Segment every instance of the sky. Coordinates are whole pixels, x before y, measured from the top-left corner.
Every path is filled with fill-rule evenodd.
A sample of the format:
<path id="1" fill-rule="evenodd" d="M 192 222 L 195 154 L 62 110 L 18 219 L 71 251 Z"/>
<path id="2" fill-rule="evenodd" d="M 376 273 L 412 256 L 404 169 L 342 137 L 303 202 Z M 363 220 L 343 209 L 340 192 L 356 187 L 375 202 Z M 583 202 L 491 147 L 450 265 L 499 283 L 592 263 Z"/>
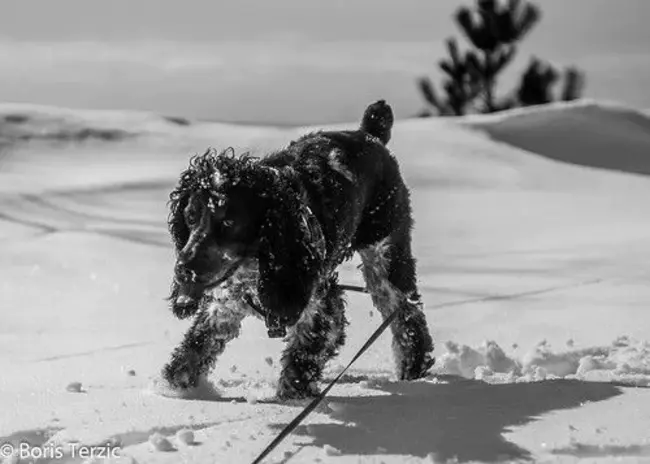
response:
<path id="1" fill-rule="evenodd" d="M 458 6 L 472 2 L 455 0 L 183 0 L 0 0 L 0 101 L 25 102 L 84 108 L 147 110 L 172 115 L 211 120 L 287 124 L 355 121 L 368 102 L 381 97 L 391 101 L 399 118 L 411 116 L 424 107 L 414 81 L 423 74 L 439 80 L 436 60 L 443 56 L 445 37 L 461 36 L 450 17 Z M 637 108 L 650 108 L 650 92 L 646 89 L 650 76 L 650 27 L 650 0 L 537 0 L 544 18 L 519 49 L 518 57 L 501 85 L 502 93 L 512 88 L 517 74 L 533 53 L 559 66 L 577 65 L 587 73 L 586 97 L 621 101 Z"/>

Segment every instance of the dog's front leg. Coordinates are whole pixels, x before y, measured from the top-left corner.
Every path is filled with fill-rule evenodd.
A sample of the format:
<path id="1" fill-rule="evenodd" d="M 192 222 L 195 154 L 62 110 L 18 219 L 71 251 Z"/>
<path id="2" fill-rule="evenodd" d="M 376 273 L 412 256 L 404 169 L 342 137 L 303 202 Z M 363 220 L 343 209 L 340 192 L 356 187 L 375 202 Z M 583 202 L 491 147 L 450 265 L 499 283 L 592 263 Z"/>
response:
<path id="1" fill-rule="evenodd" d="M 220 312 L 218 307 L 211 310 L 205 309 L 200 310 L 180 345 L 173 351 L 170 362 L 163 369 L 163 377 L 173 388 L 184 389 L 196 387 L 202 375 L 207 374 L 214 366 L 219 355 L 223 353 L 227 343 L 239 335 L 243 315 L 227 311 Z"/>
<path id="2" fill-rule="evenodd" d="M 291 327 L 288 338 L 288 345 L 282 356 L 282 370 L 277 390 L 277 397 L 281 399 L 298 399 L 315 396 L 319 393 L 317 382 L 321 380 L 323 370 L 327 361 L 337 354 L 345 339 L 345 330 L 346 321 L 344 313 L 345 307 L 342 290 L 338 285 L 334 276 L 320 292 L 321 296 L 312 299 L 295 326 Z"/>

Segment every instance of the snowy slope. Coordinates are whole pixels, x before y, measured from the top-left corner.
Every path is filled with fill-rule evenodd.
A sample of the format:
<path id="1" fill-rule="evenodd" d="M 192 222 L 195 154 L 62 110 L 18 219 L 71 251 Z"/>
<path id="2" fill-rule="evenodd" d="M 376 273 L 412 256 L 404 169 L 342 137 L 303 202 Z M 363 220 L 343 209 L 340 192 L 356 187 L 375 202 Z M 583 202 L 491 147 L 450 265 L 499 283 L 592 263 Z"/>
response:
<path id="1" fill-rule="evenodd" d="M 414 240 L 428 320 L 437 343 L 436 375 L 422 382 L 404 383 L 393 380 L 389 336 L 384 336 L 354 366 L 321 407 L 271 455 L 267 462 L 402 463 L 460 461 L 496 462 L 531 458 L 540 462 L 650 461 L 648 391 L 650 376 L 650 317 L 647 313 L 650 235 L 647 207 L 650 179 L 621 171 L 646 172 L 647 122 L 621 109 L 588 102 L 525 110 L 458 121 L 439 119 L 398 121 L 391 145 L 413 190 L 416 225 Z M 299 410 L 301 404 L 281 404 L 271 401 L 282 343 L 267 338 L 262 323 L 246 320 L 242 337 L 232 343 L 209 379 L 221 396 L 206 393 L 193 401 L 156 396 L 150 385 L 188 324 L 174 319 L 164 303 L 174 258 L 166 231 L 166 197 L 189 156 L 210 146 L 263 153 L 306 131 L 199 123 L 179 124 L 153 114 L 76 111 L 41 107 L 0 105 L 0 119 L 23 114 L 19 138 L 9 131 L 0 160 L 0 311 L 0 443 L 28 441 L 34 445 L 115 443 L 124 457 L 109 462 L 168 463 L 248 463 Z M 349 299 L 349 339 L 340 357 L 329 366 L 327 378 L 334 376 L 381 321 L 366 295 L 350 294 Z M 38 137 L 33 134 L 88 133 L 101 129 L 130 135 L 115 141 L 97 137 Z M 576 150 L 607 162 L 607 170 L 584 165 L 568 155 Z M 148 441 L 155 431 L 169 438 L 174 450 L 158 451 Z M 344 266 L 343 281 L 360 284 L 354 261 Z M 196 444 L 188 445 L 174 435 L 186 428 L 194 429 Z M 80 382 L 80 392 L 66 389 L 73 382 Z M 83 462 L 67 457 L 49 462 Z"/>
<path id="2" fill-rule="evenodd" d="M 532 111 L 520 110 L 505 114 L 497 114 L 477 118 L 473 125 L 484 129 L 495 139 L 550 158 L 582 165 L 643 174 L 650 174 L 650 159 L 647 150 L 650 139 L 650 119 L 642 112 L 616 104 L 586 100 L 576 103 L 558 102 Z M 468 122 L 473 123 L 472 118 L 468 118 Z"/>

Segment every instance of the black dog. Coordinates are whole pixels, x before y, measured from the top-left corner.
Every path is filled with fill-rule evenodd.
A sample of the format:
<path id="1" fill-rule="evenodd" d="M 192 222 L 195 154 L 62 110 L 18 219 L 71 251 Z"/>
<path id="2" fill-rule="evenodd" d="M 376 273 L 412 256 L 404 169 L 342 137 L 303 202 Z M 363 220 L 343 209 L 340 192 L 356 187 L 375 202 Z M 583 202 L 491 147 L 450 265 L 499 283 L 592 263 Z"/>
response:
<path id="1" fill-rule="evenodd" d="M 200 377 L 211 369 L 228 342 L 238 336 L 242 319 L 249 314 L 265 318 L 270 336 L 286 336 L 287 347 L 282 356 L 282 372 L 277 392 L 279 398 L 301 398 L 315 395 L 325 363 L 336 354 L 345 339 L 344 301 L 336 269 L 357 250 L 362 258 L 363 275 L 375 306 L 384 317 L 396 310 L 400 312 L 392 326 L 394 351 L 399 379 L 422 378 L 433 364 L 433 345 L 417 290 L 415 261 L 411 251 L 412 220 L 409 191 L 402 178 L 397 161 L 385 146 L 390 139 L 393 122 L 392 109 L 383 100 L 368 106 L 359 131 L 316 132 L 302 137 L 285 148 L 262 159 L 235 156 L 231 149 L 218 154 L 212 150 L 193 158 L 170 197 L 171 210 L 169 226 L 178 254 L 170 300 L 173 312 L 179 319 L 195 315 L 195 321 L 163 370 L 163 377 L 175 388 L 195 387 Z"/>

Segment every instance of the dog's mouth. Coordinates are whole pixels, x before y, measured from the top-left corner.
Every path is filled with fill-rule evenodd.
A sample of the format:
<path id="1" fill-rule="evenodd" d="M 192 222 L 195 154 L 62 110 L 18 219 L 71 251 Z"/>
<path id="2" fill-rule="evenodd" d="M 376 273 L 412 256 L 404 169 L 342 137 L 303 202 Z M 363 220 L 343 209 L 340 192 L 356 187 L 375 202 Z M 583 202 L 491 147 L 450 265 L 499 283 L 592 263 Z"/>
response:
<path id="1" fill-rule="evenodd" d="M 233 263 L 229 267 L 224 273 L 217 277 L 213 279 L 203 286 L 205 290 L 210 290 L 219 286 L 225 282 L 232 277 L 239 268 L 241 264 L 242 260 L 241 259 Z"/>
<path id="2" fill-rule="evenodd" d="M 218 287 L 224 283 L 232 277 L 240 267 L 243 260 L 240 259 L 229 265 L 226 271 L 205 281 L 200 280 L 190 283 L 179 282 L 181 288 L 181 292 L 176 299 L 176 304 L 179 306 L 189 306 L 194 304 L 196 300 L 200 299 L 204 292 Z"/>

